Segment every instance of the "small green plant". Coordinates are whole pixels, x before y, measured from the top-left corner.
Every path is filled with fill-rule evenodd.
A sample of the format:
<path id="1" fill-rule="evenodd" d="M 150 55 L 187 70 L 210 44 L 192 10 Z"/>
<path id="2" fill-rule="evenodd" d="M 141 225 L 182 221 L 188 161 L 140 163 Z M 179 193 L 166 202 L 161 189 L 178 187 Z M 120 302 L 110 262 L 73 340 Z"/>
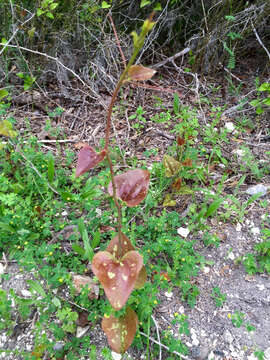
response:
<path id="1" fill-rule="evenodd" d="M 222 307 L 227 298 L 226 294 L 222 294 L 219 288 L 220 287 L 213 287 L 211 297 L 212 295 L 212 297 L 215 301 L 216 306 L 218 307 Z"/>
<path id="2" fill-rule="evenodd" d="M 256 112 L 257 114 L 261 114 L 265 112 L 270 106 L 270 83 L 268 82 L 264 82 L 266 83 L 262 83 L 257 89 L 258 93 L 257 94 L 257 99 L 250 101 L 250 105 L 251 105 L 256 108 Z M 266 94 L 266 96 L 262 96 L 265 94 Z"/>
<path id="3" fill-rule="evenodd" d="M 35 82 L 36 81 L 36 77 L 33 77 L 27 74 L 25 74 L 21 72 L 20 72 L 16 74 L 18 77 L 24 81 L 24 85 L 23 86 L 25 91 L 30 89 Z"/>
<path id="4" fill-rule="evenodd" d="M 47 17 L 51 19 L 54 19 L 53 10 L 57 9 L 58 3 L 54 2 L 54 0 L 42 0 L 42 1 L 39 8 L 37 10 L 37 16 L 45 15 Z"/>

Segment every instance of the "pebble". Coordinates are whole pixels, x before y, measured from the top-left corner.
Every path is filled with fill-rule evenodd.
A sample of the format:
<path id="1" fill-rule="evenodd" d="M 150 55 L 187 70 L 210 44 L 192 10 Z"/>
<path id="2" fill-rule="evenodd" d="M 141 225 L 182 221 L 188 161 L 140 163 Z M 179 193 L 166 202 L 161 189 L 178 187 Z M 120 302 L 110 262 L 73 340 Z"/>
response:
<path id="1" fill-rule="evenodd" d="M 269 188 L 262 184 L 257 184 L 257 185 L 250 187 L 246 190 L 246 193 L 249 195 L 256 195 L 260 193 L 262 194 L 259 196 L 262 196 L 266 195 L 268 189 Z"/>
<path id="2" fill-rule="evenodd" d="M 270 347 L 268 347 L 264 352 L 264 360 L 270 360 Z"/>
<path id="3" fill-rule="evenodd" d="M 226 341 L 230 344 L 232 343 L 234 339 L 231 333 L 227 330 L 226 330 L 224 334 L 224 340 Z"/>
<path id="4" fill-rule="evenodd" d="M 21 291 L 21 295 L 28 298 L 32 296 L 32 293 L 29 291 L 25 289 L 22 289 Z"/>
<path id="5" fill-rule="evenodd" d="M 242 228 L 241 224 L 239 223 L 237 223 L 236 227 L 236 231 L 239 232 L 241 232 Z"/>
<path id="6" fill-rule="evenodd" d="M 53 347 L 53 350 L 56 351 L 61 351 L 63 349 L 64 345 L 64 343 L 62 342 L 56 342 Z"/>
<path id="7" fill-rule="evenodd" d="M 82 338 L 87 332 L 90 327 L 91 326 L 82 327 L 78 326 L 77 328 L 76 335 L 77 338 Z"/>
<path id="8" fill-rule="evenodd" d="M 185 238 L 187 237 L 190 232 L 191 231 L 187 228 L 186 228 L 181 227 L 177 229 L 177 233 L 181 236 Z"/>
<path id="9" fill-rule="evenodd" d="M 1 262 L 0 265 L 0 275 L 4 274 L 5 270 L 5 268 L 3 264 Z"/>
<path id="10" fill-rule="evenodd" d="M 232 122 L 229 122 L 225 123 L 225 128 L 226 128 L 228 132 L 233 132 L 235 129 L 235 127 L 233 123 Z"/>
<path id="11" fill-rule="evenodd" d="M 210 272 L 210 268 L 206 266 L 203 268 L 203 272 L 206 274 L 208 274 Z"/>
<path id="12" fill-rule="evenodd" d="M 111 355 L 113 359 L 114 360 L 121 360 L 122 356 L 122 355 L 117 353 L 113 351 L 112 350 Z"/>
<path id="13" fill-rule="evenodd" d="M 259 235 L 260 233 L 260 229 L 258 227 L 255 227 L 251 228 L 251 233 L 254 235 Z"/>
<path id="14" fill-rule="evenodd" d="M 171 292 L 165 292 L 165 296 L 168 298 L 171 298 L 173 295 L 173 293 Z"/>

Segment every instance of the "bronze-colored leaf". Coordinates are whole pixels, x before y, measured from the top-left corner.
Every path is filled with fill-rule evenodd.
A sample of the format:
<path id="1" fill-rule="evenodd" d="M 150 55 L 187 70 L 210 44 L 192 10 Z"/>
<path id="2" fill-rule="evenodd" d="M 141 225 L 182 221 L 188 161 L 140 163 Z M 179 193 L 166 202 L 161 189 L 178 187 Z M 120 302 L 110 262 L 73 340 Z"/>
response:
<path id="1" fill-rule="evenodd" d="M 150 68 L 145 67 L 141 65 L 132 65 L 128 71 L 128 77 L 127 82 L 128 80 L 137 81 L 143 81 L 151 79 L 152 77 L 156 72 L 156 71 Z"/>
<path id="2" fill-rule="evenodd" d="M 186 159 L 182 162 L 183 167 L 184 166 L 191 167 L 192 165 L 192 160 L 190 158 L 188 158 Z"/>
<path id="3" fill-rule="evenodd" d="M 106 335 L 110 346 L 115 353 L 124 354 L 127 349 L 129 348 L 132 343 L 137 330 L 138 322 L 138 318 L 135 312 L 129 307 L 126 310 L 126 314 L 118 318 L 112 315 L 108 316 L 104 315 L 102 322 L 102 328 Z"/>
<path id="4" fill-rule="evenodd" d="M 144 285 L 147 280 L 147 274 L 145 266 L 144 265 L 139 273 L 134 286 L 135 289 L 141 289 Z"/>
<path id="5" fill-rule="evenodd" d="M 163 204 L 163 207 L 167 207 L 174 206 L 176 205 L 176 201 L 172 199 L 171 198 L 170 194 L 167 194 L 165 197 Z"/>
<path id="6" fill-rule="evenodd" d="M 177 138 L 177 142 L 178 146 L 181 146 L 185 144 L 185 139 L 180 137 L 179 135 Z"/>
<path id="7" fill-rule="evenodd" d="M 143 258 L 138 252 L 133 250 L 126 253 L 121 259 L 122 260 L 115 259 L 113 255 L 107 251 L 99 252 L 95 255 L 92 261 L 92 270 L 99 280 L 104 288 L 105 293 L 110 303 L 115 310 L 120 310 L 125 304 L 130 294 L 134 288 L 135 283 L 139 273 L 143 265 Z"/>
<path id="8" fill-rule="evenodd" d="M 140 169 L 136 169 L 134 170 L 130 170 L 122 174 L 115 176 L 114 178 L 116 186 L 116 196 L 122 200 L 122 201 L 126 202 L 127 206 L 132 207 L 137 205 L 146 198 L 147 192 L 149 187 L 150 175 L 149 171 Z M 111 181 L 108 187 L 108 191 L 111 196 L 113 195 L 113 190 L 112 183 Z"/>
<path id="9" fill-rule="evenodd" d="M 97 164 L 103 160 L 106 154 L 106 150 L 102 150 L 99 154 L 90 146 L 86 145 L 80 151 L 78 157 L 78 159 L 75 176 L 78 177 L 84 173 L 95 167 Z"/>
<path id="10" fill-rule="evenodd" d="M 163 164 L 165 168 L 165 173 L 166 177 L 171 177 L 177 174 L 179 171 L 181 167 L 181 166 L 180 162 L 179 162 L 172 157 L 168 155 L 164 155 L 163 160 Z"/>
<path id="11" fill-rule="evenodd" d="M 121 240 L 119 240 L 119 234 L 118 234 L 112 238 L 106 249 L 106 251 L 110 253 L 117 259 L 119 259 L 123 257 L 126 253 L 130 251 L 135 250 L 134 246 L 132 244 L 128 238 L 122 233 L 121 234 Z"/>
<path id="12" fill-rule="evenodd" d="M 173 189 L 177 191 L 180 190 L 182 183 L 182 179 L 180 178 L 178 178 L 173 182 L 172 187 Z"/>

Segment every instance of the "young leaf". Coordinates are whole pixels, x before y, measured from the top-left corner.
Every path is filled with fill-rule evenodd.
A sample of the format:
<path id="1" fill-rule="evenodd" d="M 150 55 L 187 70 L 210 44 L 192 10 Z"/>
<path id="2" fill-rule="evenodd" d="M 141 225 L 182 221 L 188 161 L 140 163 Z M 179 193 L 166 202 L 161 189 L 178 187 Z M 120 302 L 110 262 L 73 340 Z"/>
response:
<path id="1" fill-rule="evenodd" d="M 174 206 L 176 205 L 176 201 L 171 199 L 170 194 L 167 194 L 165 197 L 163 204 L 163 207 L 167 207 Z"/>
<path id="2" fill-rule="evenodd" d="M 155 70 L 145 67 L 141 65 L 132 65 L 128 71 L 128 77 L 126 81 L 132 80 L 133 81 L 143 81 L 151 79 L 156 72 Z"/>
<path id="3" fill-rule="evenodd" d="M 179 162 L 172 157 L 168 155 L 164 155 L 163 162 L 164 168 L 165 166 L 165 173 L 166 177 L 171 177 L 177 174 L 179 171 L 181 167 L 181 166 L 180 162 Z"/>
<path id="4" fill-rule="evenodd" d="M 179 136 L 177 138 L 177 142 L 178 146 L 181 146 L 185 144 L 185 139 Z"/>
<path id="5" fill-rule="evenodd" d="M 1 89 L 0 92 L 0 100 L 1 100 L 5 97 L 9 95 L 8 91 L 4 89 Z"/>
<path id="6" fill-rule="evenodd" d="M 139 273 L 143 265 L 143 257 L 136 251 L 130 251 L 123 256 L 121 260 L 115 259 L 113 255 L 107 251 L 97 252 L 92 261 L 92 270 L 99 280 L 104 288 L 105 293 L 112 307 L 116 310 L 120 310 L 125 304 L 130 294 L 134 288 L 135 283 Z"/>
<path id="7" fill-rule="evenodd" d="M 49 156 L 48 163 L 48 179 L 51 184 L 53 181 L 54 176 L 55 172 L 55 165 L 54 158 L 51 154 L 51 156 Z"/>
<path id="8" fill-rule="evenodd" d="M 115 176 L 114 178 L 116 186 L 116 196 L 122 200 L 122 201 L 126 202 L 127 206 L 132 207 L 138 205 L 146 197 L 149 186 L 150 177 L 150 173 L 146 170 L 138 169 L 130 170 L 122 174 Z M 113 195 L 113 190 L 112 183 L 111 181 L 108 187 L 108 191 L 111 196 Z"/>
<path id="9" fill-rule="evenodd" d="M 103 160 L 106 154 L 106 150 L 102 150 L 99 154 L 91 147 L 87 145 L 80 150 L 78 157 L 78 159 L 75 176 L 78 177 L 84 173 L 95 167 L 97 164 Z"/>
<path id="10" fill-rule="evenodd" d="M 109 8 L 112 6 L 105 1 L 102 1 L 102 5 L 100 6 L 104 9 Z"/>
<path id="11" fill-rule="evenodd" d="M 182 180 L 181 178 L 177 178 L 173 183 L 172 186 L 173 190 L 179 191 L 182 185 Z"/>
<path id="12" fill-rule="evenodd" d="M 147 280 L 147 274 L 145 266 L 144 265 L 139 273 L 134 286 L 135 289 L 141 289 L 144 285 Z"/>
<path id="13" fill-rule="evenodd" d="M 189 158 L 185 159 L 182 163 L 182 165 L 188 167 L 192 167 L 192 160 Z"/>
<path id="14" fill-rule="evenodd" d="M 8 137 L 15 137 L 17 136 L 17 132 L 12 129 L 12 124 L 7 120 L 3 120 L 1 121 L 0 122 L 0 135 L 2 135 Z"/>
<path id="15" fill-rule="evenodd" d="M 220 198 L 219 198 L 215 200 L 214 200 L 208 208 L 204 216 L 206 218 L 207 218 L 217 211 L 217 210 L 222 203 L 223 203 L 224 199 Z"/>
<path id="16" fill-rule="evenodd" d="M 91 260 L 93 258 L 94 254 L 93 250 L 90 244 L 90 241 L 88 235 L 87 230 L 85 226 L 84 222 L 82 218 L 81 217 L 78 221 L 78 229 L 82 238 L 84 246 L 85 253 L 84 256 L 85 259 L 89 259 Z"/>
<path id="17" fill-rule="evenodd" d="M 112 315 L 108 316 L 105 315 L 102 321 L 102 328 L 106 335 L 111 348 L 117 353 L 123 354 L 129 348 L 133 341 L 137 329 L 138 323 L 138 319 L 136 313 L 129 307 L 128 307 L 125 314 L 118 318 Z"/>

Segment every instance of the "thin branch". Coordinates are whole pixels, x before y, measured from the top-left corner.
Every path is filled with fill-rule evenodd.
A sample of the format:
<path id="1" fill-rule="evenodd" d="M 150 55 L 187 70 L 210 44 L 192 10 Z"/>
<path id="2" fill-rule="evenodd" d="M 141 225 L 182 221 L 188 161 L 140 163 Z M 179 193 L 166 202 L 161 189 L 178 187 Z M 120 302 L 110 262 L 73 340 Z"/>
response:
<path id="1" fill-rule="evenodd" d="M 46 58 L 54 61 L 59 65 L 63 67 L 64 69 L 68 71 L 75 77 L 86 87 L 93 93 L 94 93 L 96 97 L 97 97 L 104 108 L 106 108 L 106 104 L 105 104 L 100 96 L 95 92 L 93 90 L 88 84 L 84 82 L 78 74 L 77 74 L 71 69 L 66 66 L 58 59 L 45 53 L 40 52 L 35 50 L 31 50 L 31 49 L 20 46 L 1 43 L 0 44 L 1 45 L 8 47 L 15 48 L 25 51 L 35 54 L 40 55 L 46 57 Z"/>
<path id="2" fill-rule="evenodd" d="M 160 342 L 159 342 L 153 338 L 144 333 L 140 331 L 139 330 L 139 334 L 142 335 L 150 340 L 154 343 L 160 346 L 168 351 L 170 351 L 168 347 Z M 189 359 L 187 356 L 183 355 L 176 351 L 172 351 L 172 353 L 186 360 L 190 360 Z"/>
<path id="3" fill-rule="evenodd" d="M 153 316 L 152 314 L 151 317 L 156 327 L 157 335 L 158 340 L 160 349 L 159 350 L 159 360 L 162 360 L 162 349 L 160 339 L 159 328 L 157 323 L 154 317 Z"/>
<path id="4" fill-rule="evenodd" d="M 270 61 L 270 53 L 263 43 L 258 34 L 256 30 L 252 21 L 251 22 L 252 28 L 259 43 L 263 48 L 267 54 L 267 55 Z"/>
<path id="5" fill-rule="evenodd" d="M 168 62 L 172 62 L 173 61 L 177 58 L 181 56 L 183 56 L 191 50 L 188 46 L 187 48 L 186 48 L 172 56 L 158 63 L 151 66 L 151 67 L 155 69 L 162 66 Z"/>
<path id="6" fill-rule="evenodd" d="M 114 23 L 112 17 L 110 13 L 108 13 L 108 16 L 110 20 L 112 26 L 116 41 L 117 45 L 123 61 L 124 67 L 126 67 L 126 59 L 122 50 L 118 36 Z"/>

